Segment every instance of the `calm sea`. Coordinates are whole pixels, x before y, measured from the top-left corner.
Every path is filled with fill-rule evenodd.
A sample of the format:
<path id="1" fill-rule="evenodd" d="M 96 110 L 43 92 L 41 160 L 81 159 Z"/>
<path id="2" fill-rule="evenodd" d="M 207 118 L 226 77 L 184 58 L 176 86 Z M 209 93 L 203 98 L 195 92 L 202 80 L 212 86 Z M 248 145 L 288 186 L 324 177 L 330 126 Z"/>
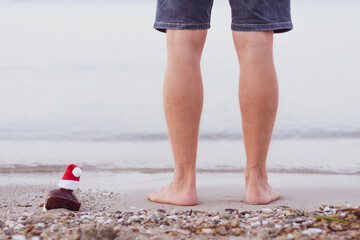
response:
<path id="1" fill-rule="evenodd" d="M 152 28 L 156 4 L 156 0 L 148 1 L 43 1 L 30 0 L 26 1 L 0 1 L 0 168 L 4 171 L 15 164 L 23 166 L 42 165 L 57 166 L 72 161 L 91 166 L 105 165 L 120 169 L 152 168 L 159 169 L 172 167 L 162 107 L 162 80 L 166 61 L 165 36 Z M 275 56 L 280 88 L 280 99 L 278 116 L 274 132 L 273 152 L 269 152 L 270 166 L 274 171 L 315 171 L 349 173 L 360 173 L 360 78 L 360 31 L 360 1 L 312 1 L 292 0 L 293 31 L 275 36 Z M 201 139 L 198 165 L 200 169 L 231 170 L 242 168 L 245 162 L 241 140 L 241 120 L 237 98 L 239 69 L 231 37 L 230 22 L 230 9 L 226 0 L 215 0 L 212 19 L 212 27 L 209 31 L 202 62 L 205 97 L 201 126 Z"/>

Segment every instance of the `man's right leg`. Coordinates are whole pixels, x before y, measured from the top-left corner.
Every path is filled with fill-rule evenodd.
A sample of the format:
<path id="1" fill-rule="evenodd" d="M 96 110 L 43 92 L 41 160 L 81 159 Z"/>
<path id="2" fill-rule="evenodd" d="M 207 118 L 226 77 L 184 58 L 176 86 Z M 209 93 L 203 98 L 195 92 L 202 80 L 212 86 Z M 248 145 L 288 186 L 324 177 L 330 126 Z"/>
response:
<path id="1" fill-rule="evenodd" d="M 164 82 L 164 107 L 169 136 L 172 148 L 175 165 L 173 180 L 170 184 L 159 190 L 148 194 L 148 200 L 156 202 L 178 205 L 194 205 L 198 204 L 198 199 L 196 187 L 196 174 L 195 170 L 198 138 L 200 120 L 203 102 L 203 89 L 200 68 L 200 61 L 206 37 L 207 30 L 167 30 L 167 42 L 168 60 Z"/>

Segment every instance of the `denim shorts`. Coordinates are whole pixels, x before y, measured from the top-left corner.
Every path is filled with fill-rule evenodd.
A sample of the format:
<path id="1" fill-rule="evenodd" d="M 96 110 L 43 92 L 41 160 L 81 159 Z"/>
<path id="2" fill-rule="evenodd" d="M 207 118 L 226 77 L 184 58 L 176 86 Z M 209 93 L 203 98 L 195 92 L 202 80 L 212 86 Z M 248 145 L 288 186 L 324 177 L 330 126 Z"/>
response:
<path id="1" fill-rule="evenodd" d="M 229 0 L 232 14 L 232 20 L 231 29 L 237 31 L 274 31 L 274 33 L 279 33 L 291 30 L 293 27 L 291 20 L 290 7 L 290 0 Z M 154 26 L 155 29 L 164 32 L 168 29 L 210 29 L 210 20 L 213 0 L 157 0 L 156 20 Z"/>

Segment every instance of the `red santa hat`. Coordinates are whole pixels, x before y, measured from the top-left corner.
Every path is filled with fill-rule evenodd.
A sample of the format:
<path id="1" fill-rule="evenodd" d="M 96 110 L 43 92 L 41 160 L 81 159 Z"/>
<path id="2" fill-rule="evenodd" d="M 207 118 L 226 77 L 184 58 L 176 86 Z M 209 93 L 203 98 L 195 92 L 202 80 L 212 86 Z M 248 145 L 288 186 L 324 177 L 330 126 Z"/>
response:
<path id="1" fill-rule="evenodd" d="M 62 178 L 59 183 L 59 187 L 62 188 L 72 190 L 77 190 L 79 183 L 80 178 L 82 171 L 80 167 L 78 167 L 74 164 L 70 164 L 66 169 L 64 174 Z"/>

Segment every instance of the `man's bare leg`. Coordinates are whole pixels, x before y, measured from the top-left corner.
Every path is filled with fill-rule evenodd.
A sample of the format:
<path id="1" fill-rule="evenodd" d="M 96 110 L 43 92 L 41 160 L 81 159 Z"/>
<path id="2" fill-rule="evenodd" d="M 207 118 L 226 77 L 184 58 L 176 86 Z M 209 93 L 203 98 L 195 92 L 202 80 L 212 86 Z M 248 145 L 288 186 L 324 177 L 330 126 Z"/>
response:
<path id="1" fill-rule="evenodd" d="M 157 191 L 148 194 L 148 200 L 156 202 L 178 205 L 194 205 L 198 204 L 198 199 L 196 187 L 196 174 L 195 170 L 199 127 L 203 101 L 203 89 L 200 68 L 200 61 L 202 52 L 206 37 L 207 30 L 167 30 L 167 42 L 168 60 L 164 82 L 164 107 L 166 120 L 175 163 L 175 169 L 172 183 Z"/>
<path id="2" fill-rule="evenodd" d="M 240 66 L 239 98 L 242 117 L 242 124 L 247 160 L 245 175 L 246 202 L 250 204 L 266 204 L 276 200 L 281 197 L 280 191 L 271 187 L 268 182 L 266 167 L 266 159 L 276 115 L 278 103 L 278 89 L 276 73 L 273 61 L 273 32 L 243 32 L 233 31 L 233 37 L 239 60 Z"/>

